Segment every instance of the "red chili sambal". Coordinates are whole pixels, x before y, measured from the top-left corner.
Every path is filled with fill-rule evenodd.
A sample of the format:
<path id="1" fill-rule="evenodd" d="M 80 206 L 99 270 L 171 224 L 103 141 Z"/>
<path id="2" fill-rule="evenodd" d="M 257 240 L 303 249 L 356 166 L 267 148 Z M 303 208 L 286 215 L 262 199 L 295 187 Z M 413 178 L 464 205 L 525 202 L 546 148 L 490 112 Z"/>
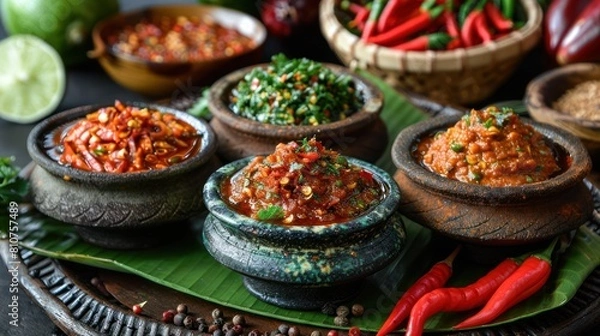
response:
<path id="1" fill-rule="evenodd" d="M 250 38 L 233 29 L 222 26 L 209 17 L 179 16 L 173 19 L 168 17 L 163 18 L 157 22 L 152 22 L 144 20 L 134 25 L 126 25 L 118 32 L 108 37 L 107 41 L 115 51 L 150 61 L 163 63 L 174 62 L 190 62 L 201 61 L 237 55 L 254 48 L 255 42 Z"/>
<path id="2" fill-rule="evenodd" d="M 52 139 L 57 145 L 54 149 L 58 154 L 57 160 L 62 164 L 88 171 L 117 173 L 134 172 L 165 168 L 185 160 L 199 150 L 201 143 L 201 137 L 192 126 L 169 113 L 163 113 L 157 110 L 124 105 L 120 101 L 116 101 L 114 106 L 104 107 L 87 115 L 67 129 L 63 134 L 54 134 L 58 139 Z"/>
<path id="3" fill-rule="evenodd" d="M 269 221 L 285 225 L 318 225 L 344 221 L 357 217 L 379 202 L 383 195 L 383 187 L 370 172 L 358 166 L 350 164 L 346 158 L 333 150 L 325 149 L 323 145 L 314 138 L 311 139 L 278 144 L 273 154 L 266 156 L 257 156 L 243 169 L 231 178 L 226 180 L 221 187 L 224 201 L 239 212 L 255 219 Z"/>
<path id="4" fill-rule="evenodd" d="M 506 186 L 514 186 L 547 180 L 561 171 L 556 155 L 543 136 L 531 126 L 522 122 L 517 114 L 506 108 L 489 107 L 483 110 L 473 110 L 454 125 L 446 130 L 421 140 L 414 153 L 419 161 L 426 167 L 432 171 L 448 178 L 470 183 L 497 187 Z"/>

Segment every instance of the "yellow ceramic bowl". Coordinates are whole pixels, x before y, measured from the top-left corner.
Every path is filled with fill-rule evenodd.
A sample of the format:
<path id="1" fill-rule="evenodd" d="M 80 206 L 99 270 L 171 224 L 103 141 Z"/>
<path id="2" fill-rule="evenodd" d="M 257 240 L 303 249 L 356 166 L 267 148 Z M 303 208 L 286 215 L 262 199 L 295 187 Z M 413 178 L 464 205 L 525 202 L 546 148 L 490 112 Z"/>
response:
<path id="1" fill-rule="evenodd" d="M 262 47 L 266 38 L 266 30 L 263 24 L 253 17 L 242 12 L 216 6 L 192 5 L 168 5 L 151 7 L 142 10 L 119 14 L 101 21 L 94 27 L 93 34 L 94 50 L 89 53 L 90 57 L 97 58 L 101 65 L 111 78 L 124 87 L 147 96 L 158 98 L 165 98 L 174 96 L 180 91 L 190 90 L 210 83 L 225 74 L 238 68 L 256 63 L 260 60 L 262 53 Z M 153 22 L 166 18 L 176 18 L 180 16 L 204 18 L 210 19 L 227 28 L 234 29 L 253 40 L 255 46 L 248 51 L 230 56 L 191 62 L 153 62 L 112 50 L 107 38 L 127 25 L 139 23 L 143 18 Z"/>

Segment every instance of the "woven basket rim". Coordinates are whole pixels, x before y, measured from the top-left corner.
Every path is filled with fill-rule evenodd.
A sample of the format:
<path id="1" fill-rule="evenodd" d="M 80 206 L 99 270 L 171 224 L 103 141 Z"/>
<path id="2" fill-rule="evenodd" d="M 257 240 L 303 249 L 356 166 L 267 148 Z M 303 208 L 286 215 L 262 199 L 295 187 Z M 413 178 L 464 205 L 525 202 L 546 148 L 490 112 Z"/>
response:
<path id="1" fill-rule="evenodd" d="M 343 27 L 335 15 L 335 8 L 336 0 L 322 0 L 320 12 L 321 27 L 324 36 L 339 52 L 351 54 L 353 61 L 358 63 L 359 68 L 367 64 L 373 65 L 386 64 L 382 68 L 393 71 L 404 71 L 408 69 L 414 71 L 416 67 L 425 72 L 444 71 L 460 71 L 473 66 L 469 66 L 474 61 L 481 66 L 485 66 L 523 55 L 535 46 L 541 37 L 541 27 L 543 16 L 542 10 L 536 0 L 520 0 L 526 12 L 528 19 L 524 26 L 496 40 L 468 48 L 459 48 L 454 50 L 434 51 L 429 50 L 424 52 L 396 50 L 378 45 L 366 43 Z"/>

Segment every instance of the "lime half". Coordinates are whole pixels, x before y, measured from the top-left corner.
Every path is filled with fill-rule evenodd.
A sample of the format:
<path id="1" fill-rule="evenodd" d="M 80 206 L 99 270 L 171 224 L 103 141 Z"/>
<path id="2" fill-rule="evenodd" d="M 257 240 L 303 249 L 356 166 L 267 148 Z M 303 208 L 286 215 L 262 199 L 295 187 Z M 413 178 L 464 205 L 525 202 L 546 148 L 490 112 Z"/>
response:
<path id="1" fill-rule="evenodd" d="M 24 124 L 38 121 L 51 114 L 56 108 L 62 99 L 65 89 L 65 68 L 59 55 L 51 46 L 39 38 L 31 35 L 14 35 L 0 41 L 0 118 L 10 121 Z"/>

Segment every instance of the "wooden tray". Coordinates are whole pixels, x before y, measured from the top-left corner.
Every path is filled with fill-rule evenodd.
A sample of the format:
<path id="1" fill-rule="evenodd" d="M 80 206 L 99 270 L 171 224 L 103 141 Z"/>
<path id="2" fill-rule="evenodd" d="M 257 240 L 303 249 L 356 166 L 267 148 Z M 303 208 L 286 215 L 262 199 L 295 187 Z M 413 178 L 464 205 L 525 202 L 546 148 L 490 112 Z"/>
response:
<path id="1" fill-rule="evenodd" d="M 21 285 L 30 295 L 35 303 L 39 304 L 56 324 L 68 335 L 95 335 L 99 334 L 116 335 L 199 335 L 203 333 L 160 322 L 161 311 L 151 308 L 146 309 L 143 315 L 134 315 L 130 307 L 151 295 L 159 298 L 164 304 L 164 310 L 175 307 L 180 303 L 186 303 L 197 316 L 210 317 L 210 313 L 217 305 L 164 287 L 130 274 L 109 271 L 44 257 L 37 255 L 26 249 L 21 249 L 19 271 L 21 275 Z M 531 317 L 497 327 L 450 333 L 445 335 L 572 335 L 587 332 L 600 324 L 600 267 L 598 267 L 588 277 L 579 289 L 575 297 L 562 307 Z M 420 107 L 431 116 L 462 113 L 462 109 L 437 104 L 419 96 L 409 95 L 411 102 Z M 265 332 L 275 330 L 282 321 L 251 314 L 243 313 L 250 324 L 245 332 L 255 329 Z M 7 241 L 0 241 L 0 250 L 4 261 L 8 260 Z M 101 291 L 90 283 L 93 278 L 101 279 L 107 291 Z M 599 232 L 600 213 L 594 212 L 594 221 L 590 224 L 595 231 Z M 320 329 L 309 326 L 299 326 L 302 335 L 309 335 L 311 331 Z M 240 312 L 219 306 L 224 311 L 226 320 Z M 594 187 L 593 192 L 596 202 L 596 209 L 600 209 L 600 192 Z M 325 336 L 328 330 L 321 330 Z"/>

